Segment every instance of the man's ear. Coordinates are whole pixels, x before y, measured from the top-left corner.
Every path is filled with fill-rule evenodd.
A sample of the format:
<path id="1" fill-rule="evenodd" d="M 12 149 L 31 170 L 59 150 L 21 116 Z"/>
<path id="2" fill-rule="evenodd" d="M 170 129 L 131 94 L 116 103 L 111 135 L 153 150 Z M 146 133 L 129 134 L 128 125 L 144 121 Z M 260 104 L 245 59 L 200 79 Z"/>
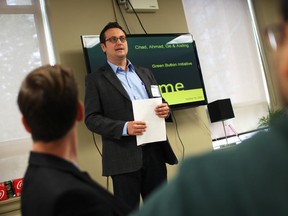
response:
<path id="1" fill-rule="evenodd" d="M 104 53 L 106 53 L 106 45 L 103 43 L 101 43 L 101 48 Z"/>
<path id="2" fill-rule="evenodd" d="M 21 118 L 21 120 L 23 125 L 25 129 L 28 133 L 31 133 L 31 130 L 26 121 L 23 115 Z"/>
<path id="3" fill-rule="evenodd" d="M 80 122 L 81 121 L 83 120 L 84 116 L 84 106 L 82 102 L 80 100 L 78 104 L 77 116 L 76 120 Z"/>

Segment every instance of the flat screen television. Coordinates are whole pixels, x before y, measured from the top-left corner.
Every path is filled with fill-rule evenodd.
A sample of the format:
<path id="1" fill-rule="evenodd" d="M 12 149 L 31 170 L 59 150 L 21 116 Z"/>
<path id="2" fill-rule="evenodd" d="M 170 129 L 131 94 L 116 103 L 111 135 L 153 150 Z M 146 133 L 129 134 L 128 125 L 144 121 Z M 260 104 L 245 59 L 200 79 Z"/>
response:
<path id="1" fill-rule="evenodd" d="M 139 65 L 151 69 L 158 83 L 160 91 L 163 97 L 173 110 L 193 107 L 203 105 L 207 105 L 207 98 L 199 60 L 195 42 L 192 35 L 186 33 L 184 34 L 163 34 L 127 35 L 128 47 L 129 49 L 127 58 L 131 61 L 133 65 Z M 101 48 L 99 35 L 82 35 L 81 38 L 87 70 L 87 74 L 95 71 L 106 63 L 106 57 Z"/>

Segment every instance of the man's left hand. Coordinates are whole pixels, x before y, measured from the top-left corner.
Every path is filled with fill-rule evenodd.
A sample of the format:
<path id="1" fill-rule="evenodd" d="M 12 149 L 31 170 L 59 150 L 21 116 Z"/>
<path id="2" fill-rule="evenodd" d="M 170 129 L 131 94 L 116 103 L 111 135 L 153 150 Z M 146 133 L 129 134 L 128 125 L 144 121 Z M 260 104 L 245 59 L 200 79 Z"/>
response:
<path id="1" fill-rule="evenodd" d="M 160 117 L 161 118 L 166 118 L 168 117 L 170 113 L 170 109 L 167 103 L 163 103 L 159 105 L 155 108 L 156 115 Z"/>

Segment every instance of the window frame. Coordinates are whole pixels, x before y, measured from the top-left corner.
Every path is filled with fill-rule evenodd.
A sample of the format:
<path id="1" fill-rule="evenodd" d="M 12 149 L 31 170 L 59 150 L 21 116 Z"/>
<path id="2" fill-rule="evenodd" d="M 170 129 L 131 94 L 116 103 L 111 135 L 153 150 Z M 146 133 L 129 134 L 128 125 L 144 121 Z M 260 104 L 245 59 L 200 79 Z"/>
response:
<path id="1" fill-rule="evenodd" d="M 31 0 L 31 5 L 7 5 L 7 0 L 0 0 L 0 15 L 6 15 L 29 14 L 34 15 L 35 28 L 37 36 L 39 51 L 40 55 L 41 65 L 50 64 L 55 64 L 55 56 L 52 43 L 48 20 L 45 9 L 45 0 Z M 0 178 L 0 182 L 23 177 L 25 171 L 27 166 L 28 160 L 29 152 L 32 148 L 32 141 L 31 136 L 23 137 L 16 137 L 13 139 L 9 139 L 0 141 L 0 171 L 1 175 Z"/>
<path id="2" fill-rule="evenodd" d="M 45 31 L 44 24 L 41 9 L 41 2 L 38 0 L 31 0 L 32 5 L 7 5 L 7 4 L 6 0 L 0 0 L 0 14 L 8 14 L 6 15 L 13 14 L 33 14 L 34 16 L 36 32 L 37 32 L 37 36 L 39 44 L 39 48 L 41 60 L 42 64 L 46 64 L 50 62 L 49 53 L 46 51 L 48 50 L 47 45 L 47 41 L 46 43 L 47 38 L 45 35 Z"/>
<path id="3" fill-rule="evenodd" d="M 253 8 L 251 8 L 249 4 L 250 0 L 245 0 L 247 1 L 241 2 L 246 5 L 243 11 L 243 14 L 247 14 L 250 19 L 250 21 L 246 23 L 249 27 L 252 32 L 251 32 L 250 36 L 252 36 L 250 42 L 252 42 L 255 47 L 256 54 L 254 57 L 259 64 L 259 72 L 262 79 L 261 79 L 259 83 L 262 82 L 264 89 L 265 100 L 259 100 L 249 101 L 249 100 L 241 102 L 236 102 L 232 100 L 232 104 L 234 108 L 235 117 L 238 116 L 237 120 L 233 119 L 228 120 L 227 123 L 235 122 L 235 129 L 240 133 L 244 133 L 252 130 L 257 128 L 248 128 L 250 123 L 251 126 L 252 120 L 245 128 L 243 121 L 239 120 L 238 113 L 240 117 L 244 115 L 243 109 L 250 109 L 251 111 L 249 115 L 251 116 L 256 107 L 261 107 L 263 112 L 264 107 L 267 108 L 271 106 L 270 101 L 270 96 L 268 92 L 267 83 L 267 78 L 264 73 L 265 69 L 265 61 L 262 57 L 259 51 L 259 45 L 257 40 L 259 36 L 259 33 L 255 31 L 255 26 L 257 24 L 253 16 Z M 210 125 L 210 132 L 213 139 L 221 139 L 224 135 L 224 131 L 221 122 L 211 124 L 207 127 L 208 129 Z M 190 32 L 192 26 L 189 22 L 189 17 L 192 21 L 190 14 L 192 14 L 188 6 L 189 4 L 189 0 L 182 0 L 183 5 L 185 9 L 184 11 L 186 18 L 188 28 Z M 229 94 L 221 94 L 224 92 L 220 92 L 219 97 L 215 99 L 214 97 L 210 102 L 221 99 L 226 98 L 231 98 Z M 209 100 L 209 88 L 207 83 L 206 88 Z M 205 83 L 205 72 L 203 68 L 204 80 Z M 200 45 L 199 39 L 198 44 L 198 48 L 202 46 Z M 238 129 L 237 124 L 240 126 L 240 130 Z M 209 119 L 208 110 L 207 115 Z M 187 13 L 188 10 L 191 13 Z M 233 130 L 233 136 L 235 133 Z M 188 5 L 185 4 L 188 3 Z M 195 31 L 195 25 L 194 28 Z M 267 111 L 268 114 L 268 108 Z"/>

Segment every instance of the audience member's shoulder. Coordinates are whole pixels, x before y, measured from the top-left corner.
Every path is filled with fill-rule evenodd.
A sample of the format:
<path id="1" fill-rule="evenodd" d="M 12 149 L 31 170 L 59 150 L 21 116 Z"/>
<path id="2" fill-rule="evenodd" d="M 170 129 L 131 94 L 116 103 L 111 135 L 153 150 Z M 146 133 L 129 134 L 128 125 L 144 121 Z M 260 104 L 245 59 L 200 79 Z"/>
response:
<path id="1" fill-rule="evenodd" d="M 92 187 L 90 190 L 86 190 L 76 187 L 72 189 L 67 190 L 60 194 L 56 197 L 55 206 L 55 211 L 61 215 L 115 215 L 114 212 L 117 212 L 117 208 L 115 207 L 115 203 L 110 200 L 113 200 L 108 198 L 100 193 L 98 194 Z M 119 215 L 125 215 L 121 213 L 121 209 L 119 209 Z"/>
<path id="2" fill-rule="evenodd" d="M 192 176 L 198 173 L 203 173 L 211 175 L 216 172 L 218 176 L 227 173 L 234 173 L 250 166 L 249 164 L 262 161 L 267 157 L 272 155 L 276 157 L 276 155 L 280 155 L 288 153 L 287 145 L 286 144 L 288 140 L 288 133 L 285 138 L 285 135 L 275 129 L 267 131 L 260 132 L 251 138 L 235 146 L 224 149 L 217 150 L 197 156 L 195 156 L 185 159 L 182 165 L 180 172 L 185 173 L 189 172 L 189 170 L 193 170 Z M 272 161 L 274 159 L 270 157 Z"/>

